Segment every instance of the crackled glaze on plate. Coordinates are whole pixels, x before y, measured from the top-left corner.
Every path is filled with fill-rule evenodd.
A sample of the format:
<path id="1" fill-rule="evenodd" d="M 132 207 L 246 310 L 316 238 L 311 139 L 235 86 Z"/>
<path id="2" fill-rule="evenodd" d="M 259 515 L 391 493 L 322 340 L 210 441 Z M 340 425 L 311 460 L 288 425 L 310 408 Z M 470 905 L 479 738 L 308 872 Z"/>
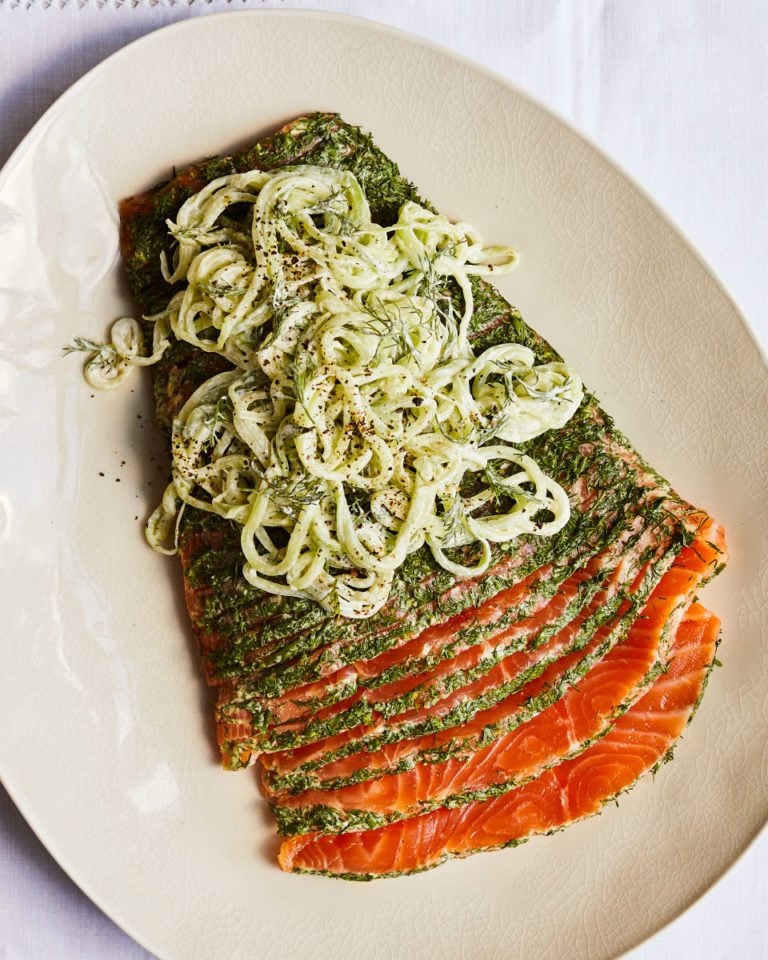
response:
<path id="1" fill-rule="evenodd" d="M 163 960 L 310 956 L 315 960 L 412 960 L 507 957 L 609 958 L 638 942 L 689 904 L 733 861 L 766 819 L 768 801 L 765 771 L 768 671 L 765 557 L 768 376 L 750 333 L 709 271 L 646 197 L 578 134 L 509 84 L 448 52 L 383 27 L 331 15 L 259 11 L 188 21 L 142 39 L 96 68 L 53 107 L 19 148 L 0 177 L 0 569 L 6 650 L 1 680 L 0 770 L 10 792 L 52 853 L 101 907 Z M 94 397 L 60 347 L 79 334 L 102 335 L 112 317 L 130 309 L 118 263 L 116 202 L 189 161 L 246 143 L 302 111 L 332 109 L 366 128 L 441 211 L 474 222 L 487 238 L 514 243 L 523 254 L 520 269 L 499 286 L 530 322 L 574 364 L 635 444 L 685 497 L 706 507 L 727 524 L 732 564 L 702 597 L 724 620 L 723 664 L 673 762 L 599 817 L 523 847 L 453 863 L 417 877 L 365 885 L 280 874 L 276 866 L 273 828 L 251 773 L 225 774 L 216 765 L 209 708 L 186 623 L 176 564 L 147 550 L 140 526 L 165 482 L 146 383 L 137 378 L 124 390 Z"/>

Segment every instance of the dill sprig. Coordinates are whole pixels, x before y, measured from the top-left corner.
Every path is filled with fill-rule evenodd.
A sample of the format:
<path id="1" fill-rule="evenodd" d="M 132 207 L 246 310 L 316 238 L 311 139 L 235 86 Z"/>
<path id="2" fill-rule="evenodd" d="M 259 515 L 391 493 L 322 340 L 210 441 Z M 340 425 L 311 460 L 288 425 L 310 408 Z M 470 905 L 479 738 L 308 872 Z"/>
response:
<path id="1" fill-rule="evenodd" d="M 492 493 L 494 501 L 498 504 L 502 501 L 512 499 L 516 501 L 524 500 L 533 503 L 542 503 L 520 485 L 510 483 L 509 479 L 500 472 L 490 461 L 483 470 L 483 474 L 488 490 Z"/>
<path id="2" fill-rule="evenodd" d="M 225 297 L 232 299 L 240 297 L 248 290 L 248 284 L 236 284 L 228 283 L 219 279 L 211 281 L 203 281 L 199 283 L 201 291 L 212 298 L 219 297 Z"/>
<path id="3" fill-rule="evenodd" d="M 72 344 L 65 345 L 62 349 L 64 357 L 75 352 L 102 353 L 113 353 L 114 349 L 108 344 L 102 342 L 98 342 L 84 337 L 76 337 Z"/>
<path id="4" fill-rule="evenodd" d="M 289 365 L 289 372 L 293 386 L 295 399 L 306 411 L 305 400 L 305 393 L 308 382 L 313 378 L 317 371 L 317 365 L 312 359 L 306 358 L 298 359 L 294 356 Z"/>
<path id="5" fill-rule="evenodd" d="M 287 479 L 269 479 L 264 476 L 261 478 L 269 498 L 286 512 L 293 516 L 300 511 L 302 507 L 320 502 L 324 495 L 324 488 L 321 480 L 311 476 L 304 475 L 294 481 Z"/>
<path id="6" fill-rule="evenodd" d="M 517 384 L 531 399 L 537 400 L 561 402 L 568 402 L 567 393 L 573 385 L 573 379 L 569 375 L 562 383 L 554 386 L 547 390 L 539 390 L 528 381 L 528 371 L 522 372 L 517 365 L 510 361 L 495 359 L 492 364 L 501 370 L 501 377 L 508 400 L 513 401 L 518 394 L 514 391 Z"/>
<path id="7" fill-rule="evenodd" d="M 226 394 L 222 394 L 217 400 L 210 417 L 210 435 L 206 443 L 206 447 L 215 447 L 221 438 L 221 434 L 226 431 L 231 431 L 233 426 L 233 417 L 234 411 L 231 398 Z"/>
<path id="8" fill-rule="evenodd" d="M 303 213 L 311 217 L 322 216 L 325 220 L 325 228 L 328 232 L 347 237 L 351 236 L 357 232 L 357 227 L 353 220 L 344 212 L 348 207 L 342 190 L 339 186 L 327 197 L 304 209 Z"/>
<path id="9" fill-rule="evenodd" d="M 317 431 L 319 429 L 305 402 L 305 394 L 307 385 L 317 372 L 318 366 L 312 359 L 302 355 L 301 359 L 294 358 L 290 361 L 288 369 L 293 388 L 294 398 L 297 404 L 301 406 Z"/>
<path id="10" fill-rule="evenodd" d="M 83 352 L 88 354 L 85 364 L 85 369 L 98 370 L 102 376 L 108 378 L 117 371 L 122 359 L 112 344 L 99 342 L 83 337 L 76 337 L 72 344 L 65 345 L 62 349 L 64 357 L 76 352 Z"/>
<path id="11" fill-rule="evenodd" d="M 419 366 L 419 349 L 413 344 L 412 329 L 420 329 L 430 332 L 428 327 L 421 318 L 416 324 L 407 325 L 405 314 L 399 304 L 384 304 L 380 298 L 370 296 L 363 304 L 364 311 L 371 318 L 361 323 L 361 330 L 379 338 L 373 359 L 375 363 L 380 352 L 389 346 L 395 355 L 389 359 L 396 363 L 411 356 Z M 417 317 L 422 316 L 414 304 L 409 304 L 407 312 Z"/>
<path id="12" fill-rule="evenodd" d="M 301 297 L 286 292 L 284 279 L 280 276 L 274 283 L 272 295 L 272 322 L 273 338 L 278 337 L 287 320 L 295 309 L 302 301 Z"/>
<path id="13" fill-rule="evenodd" d="M 442 520 L 444 533 L 441 542 L 441 546 L 445 547 L 460 546 L 466 531 L 466 511 L 460 495 L 456 494 L 449 499 L 442 500 L 443 511 L 439 518 Z"/>
<path id="14" fill-rule="evenodd" d="M 449 335 L 448 349 L 455 340 L 458 334 L 459 324 L 457 319 L 455 299 L 451 292 L 448 277 L 438 272 L 435 266 L 436 257 L 432 259 L 424 258 L 420 265 L 422 278 L 417 289 L 418 294 L 433 303 L 436 314 L 443 322 Z M 449 251 L 442 251 L 438 256 Z"/>

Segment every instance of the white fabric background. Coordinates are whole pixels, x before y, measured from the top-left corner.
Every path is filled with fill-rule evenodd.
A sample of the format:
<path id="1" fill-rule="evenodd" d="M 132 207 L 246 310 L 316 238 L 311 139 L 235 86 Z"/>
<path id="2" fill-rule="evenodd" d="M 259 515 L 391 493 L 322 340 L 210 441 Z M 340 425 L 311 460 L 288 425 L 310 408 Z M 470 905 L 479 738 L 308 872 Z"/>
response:
<path id="1" fill-rule="evenodd" d="M 178 19 L 246 7 L 299 7 L 339 11 L 381 20 L 440 42 L 504 74 L 571 120 L 633 175 L 679 224 L 724 281 L 768 351 L 768 265 L 768 2 L 764 0 L 437 0 L 236 0 L 0 0 L 0 165 L 56 96 L 102 58 L 139 36 Z M 150 956 L 102 915 L 53 862 L 0 787 L 0 960 L 145 960 Z M 718 885 L 681 918 L 630 954 L 631 960 L 723 960 L 768 957 L 768 834 L 764 834 Z"/>

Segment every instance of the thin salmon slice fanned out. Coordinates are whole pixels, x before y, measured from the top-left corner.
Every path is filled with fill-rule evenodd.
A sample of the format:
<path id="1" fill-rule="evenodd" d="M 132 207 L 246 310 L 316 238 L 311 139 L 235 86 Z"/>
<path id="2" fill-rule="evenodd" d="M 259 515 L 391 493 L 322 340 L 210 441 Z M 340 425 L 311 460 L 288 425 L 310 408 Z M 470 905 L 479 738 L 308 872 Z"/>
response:
<path id="1" fill-rule="evenodd" d="M 421 762 L 435 763 L 447 758 L 467 755 L 512 731 L 557 701 L 596 666 L 639 620 L 647 621 L 649 608 L 632 607 L 633 598 L 644 605 L 651 587 L 656 587 L 652 608 L 661 630 L 673 612 L 682 613 L 696 587 L 711 575 L 713 567 L 724 554 L 722 530 L 712 519 L 701 516 L 693 541 L 679 557 L 664 555 L 662 571 L 675 561 L 672 569 L 649 579 L 650 571 L 657 565 L 648 564 L 622 598 L 622 603 L 609 620 L 596 627 L 594 619 L 585 633 L 576 620 L 549 641 L 557 651 L 542 671 L 533 654 L 523 653 L 507 659 L 508 674 L 500 685 L 484 690 L 474 683 L 418 715 L 413 725 L 382 723 L 377 729 L 348 732 L 298 749 L 274 752 L 262 757 L 264 787 L 270 798 L 311 788 L 332 789 L 407 770 Z M 640 593 L 637 586 L 645 582 L 645 591 Z"/>
<path id="2" fill-rule="evenodd" d="M 412 873 L 433 867 L 448 859 L 516 844 L 536 835 L 546 834 L 600 812 L 604 805 L 632 786 L 645 773 L 664 760 L 684 730 L 701 697 L 715 655 L 720 625 L 718 618 L 697 604 L 692 604 L 677 631 L 670 666 L 643 697 L 618 720 L 608 734 L 577 757 L 564 762 L 500 798 L 455 808 L 445 808 L 374 830 L 327 835 L 313 833 L 285 840 L 278 859 L 283 870 L 318 873 L 352 879 L 368 879 Z"/>
<path id="3" fill-rule="evenodd" d="M 691 594 L 708 574 L 712 559 L 721 557 L 724 546 L 722 531 L 711 521 L 703 526 L 692 544 L 684 548 L 670 570 L 663 576 L 625 640 L 616 646 L 573 687 L 562 698 L 494 742 L 475 751 L 453 749 L 444 761 L 421 762 L 403 773 L 376 776 L 375 763 L 370 758 L 371 778 L 332 789 L 314 789 L 276 795 L 266 788 L 282 833 L 345 831 L 423 814 L 429 809 L 444 805 L 457 807 L 476 800 L 498 796 L 535 777 L 570 756 L 583 752 L 594 740 L 608 733 L 615 720 L 632 706 L 670 662 L 675 634 L 689 604 Z M 387 770 L 385 757 L 381 769 Z"/>
<path id="4" fill-rule="evenodd" d="M 239 525 L 196 508 L 183 510 L 176 530 L 187 606 L 205 680 L 214 689 L 216 734 L 224 767 L 235 770 L 260 761 L 262 787 L 285 838 L 279 858 L 282 868 L 358 879 L 412 872 L 483 849 L 514 844 L 592 814 L 666 756 L 695 708 L 713 658 L 718 620 L 692 600 L 697 589 L 723 568 L 726 558 L 723 530 L 708 514 L 688 503 L 637 453 L 589 391 L 565 426 L 517 445 L 565 491 L 571 507 L 567 526 L 549 538 L 530 534 L 492 546 L 486 572 L 462 579 L 437 564 L 426 546 L 408 555 L 394 577 L 388 601 L 367 620 L 352 620 L 303 597 L 267 594 L 244 580 Z M 120 242 L 129 284 L 140 315 L 151 316 L 166 307 L 173 291 L 163 276 L 161 257 L 172 251 L 167 226 L 187 199 L 219 176 L 305 164 L 349 171 L 364 185 L 373 221 L 384 226 L 394 223 L 404 202 L 426 202 L 366 133 L 334 114 L 314 113 L 296 119 L 245 150 L 200 162 L 120 205 Z M 468 334 L 476 354 L 505 342 L 532 350 L 537 365 L 563 360 L 489 282 L 471 277 L 473 312 Z M 167 432 L 187 399 L 209 378 L 232 368 L 228 360 L 175 339 L 152 370 L 157 423 Z M 466 291 L 450 280 L 441 293 L 458 317 L 464 312 Z M 476 560 L 473 546 L 454 547 L 453 562 L 471 567 Z"/>
<path id="5" fill-rule="evenodd" d="M 503 675 L 489 680 L 496 685 L 484 690 L 481 685 L 473 684 L 427 710 L 420 711 L 412 723 L 400 724 L 382 722 L 379 727 L 341 735 L 301 749 L 263 755 L 264 785 L 269 795 L 277 796 L 287 791 L 293 793 L 303 784 L 329 789 L 412 767 L 417 763 L 474 751 L 528 721 L 539 712 L 559 700 L 565 692 L 587 674 L 626 633 L 638 612 L 630 608 L 615 614 L 595 632 L 580 633 L 581 621 L 572 624 L 554 638 L 555 650 L 551 659 L 541 661 L 522 654 L 512 658 L 513 664 L 503 664 L 493 672 Z"/>

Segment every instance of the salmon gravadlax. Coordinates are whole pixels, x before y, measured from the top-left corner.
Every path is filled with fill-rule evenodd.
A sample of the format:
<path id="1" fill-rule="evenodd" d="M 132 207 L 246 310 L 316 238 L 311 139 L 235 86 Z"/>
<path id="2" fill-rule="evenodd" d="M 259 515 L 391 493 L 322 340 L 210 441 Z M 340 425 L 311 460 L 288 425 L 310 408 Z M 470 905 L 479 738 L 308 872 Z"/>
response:
<path id="1" fill-rule="evenodd" d="M 409 554 L 395 573 L 390 594 L 380 609 L 364 620 L 349 619 L 304 597 L 267 594 L 243 579 L 239 527 L 220 516 L 191 507 L 180 514 L 177 531 L 186 603 L 204 677 L 216 699 L 212 729 L 225 767 L 233 771 L 258 763 L 260 784 L 284 838 L 278 862 L 283 869 L 350 879 L 370 879 L 422 871 L 449 859 L 523 842 L 592 815 L 667 757 L 702 696 L 718 639 L 719 621 L 693 599 L 700 587 L 724 568 L 727 552 L 722 527 L 704 511 L 689 504 L 633 448 L 589 391 L 566 425 L 515 445 L 563 489 L 570 505 L 570 520 L 549 538 L 528 534 L 491 546 L 486 572 L 461 578 L 436 562 L 426 546 Z M 425 201 L 367 133 L 328 112 L 299 117 L 241 152 L 202 161 L 120 205 L 120 242 L 131 292 L 142 316 L 165 309 L 171 292 L 160 263 L 170 250 L 167 222 L 187 199 L 216 178 L 235 173 L 305 165 L 349 171 L 363 184 L 374 222 L 392 225 L 404 203 Z M 467 335 L 476 353 L 504 343 L 520 344 L 542 364 L 561 362 L 560 356 L 488 282 L 474 275 L 468 281 L 474 308 Z M 170 346 L 152 370 L 157 423 L 166 433 L 189 396 L 209 378 L 232 368 L 228 360 L 172 337 Z M 460 316 L 468 293 L 449 279 L 441 294 Z M 460 547 L 456 562 L 471 562 L 471 548 Z"/>

